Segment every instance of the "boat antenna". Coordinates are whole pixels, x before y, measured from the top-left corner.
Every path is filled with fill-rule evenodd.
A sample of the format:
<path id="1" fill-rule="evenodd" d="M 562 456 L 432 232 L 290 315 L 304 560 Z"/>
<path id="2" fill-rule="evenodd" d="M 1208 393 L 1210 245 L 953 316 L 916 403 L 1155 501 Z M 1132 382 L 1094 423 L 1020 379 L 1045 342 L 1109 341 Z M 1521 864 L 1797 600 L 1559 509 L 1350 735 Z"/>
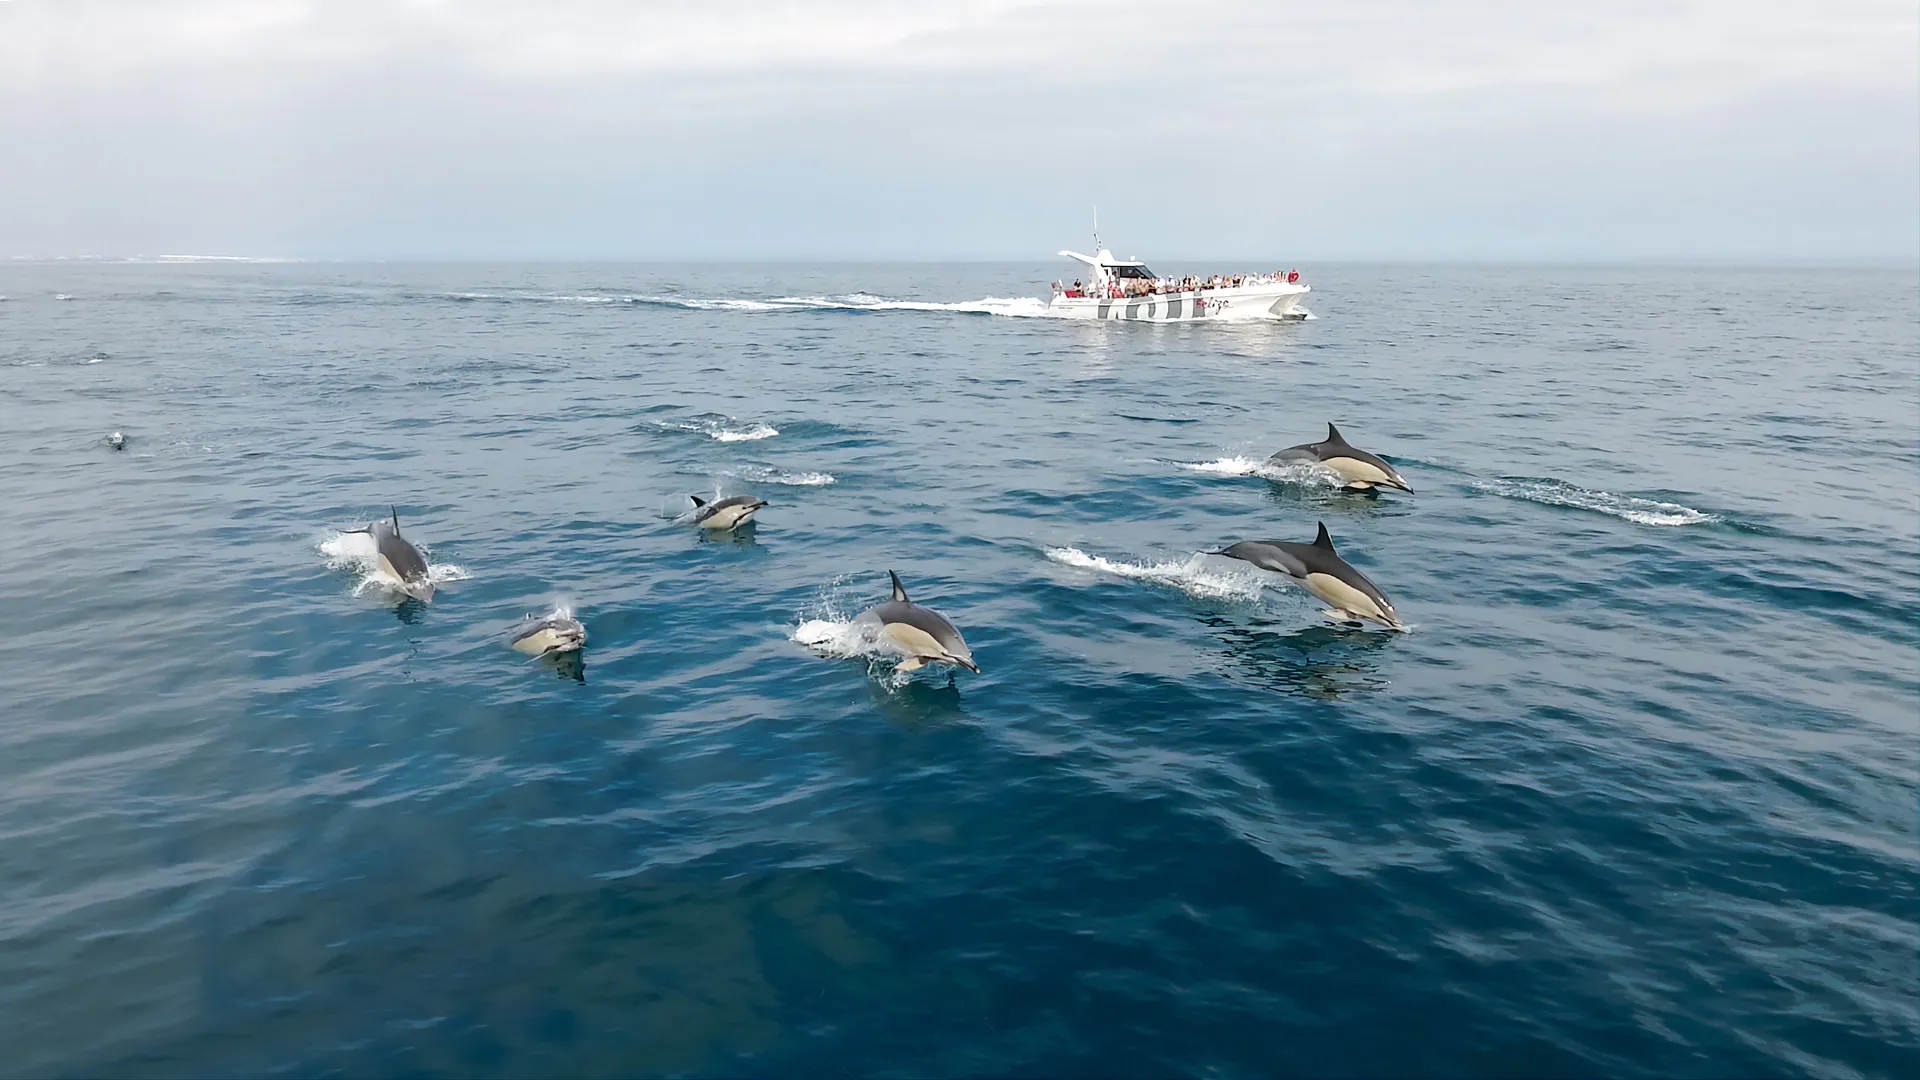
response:
<path id="1" fill-rule="evenodd" d="M 1093 205 L 1093 248 L 1096 258 L 1101 250 L 1098 231 L 1098 222 L 1097 203 Z"/>

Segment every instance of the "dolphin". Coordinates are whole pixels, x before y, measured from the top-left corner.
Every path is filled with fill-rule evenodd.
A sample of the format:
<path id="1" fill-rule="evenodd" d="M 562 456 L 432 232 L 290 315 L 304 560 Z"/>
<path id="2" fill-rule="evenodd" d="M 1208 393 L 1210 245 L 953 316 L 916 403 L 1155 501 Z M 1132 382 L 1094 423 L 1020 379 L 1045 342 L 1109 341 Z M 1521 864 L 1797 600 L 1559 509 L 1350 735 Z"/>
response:
<path id="1" fill-rule="evenodd" d="M 976 673 L 980 671 L 967 644 L 952 623 L 936 611 L 916 604 L 909 599 L 897 574 L 889 570 L 893 593 L 889 601 L 868 609 L 856 618 L 855 624 L 876 630 L 892 644 L 906 654 L 907 659 L 897 667 L 902 671 L 914 671 L 930 662 L 947 663 L 962 666 Z"/>
<path id="2" fill-rule="evenodd" d="M 525 624 L 517 631 L 510 643 L 515 650 L 535 656 L 565 653 L 580 650 L 588 636 L 584 627 L 567 608 L 558 608 L 550 615 L 536 622 Z"/>
<path id="3" fill-rule="evenodd" d="M 1329 422 L 1327 439 L 1318 443 L 1303 444 L 1278 451 L 1268 459 L 1270 465 L 1313 463 L 1324 466 L 1340 477 L 1345 487 L 1355 490 L 1367 490 L 1377 486 L 1394 487 L 1413 494 L 1412 489 L 1390 464 L 1378 457 L 1349 445 L 1335 426 Z"/>
<path id="4" fill-rule="evenodd" d="M 726 531 L 734 529 L 748 521 L 757 510 L 769 504 L 765 501 L 746 496 L 736 495 L 710 502 L 695 496 L 689 496 L 697 507 L 690 521 L 704 529 Z"/>
<path id="5" fill-rule="evenodd" d="M 108 435 L 105 440 L 106 444 L 112 449 L 116 451 L 120 451 L 125 449 L 127 442 L 126 436 L 121 432 L 116 430 Z"/>
<path id="6" fill-rule="evenodd" d="M 1392 603 L 1376 585 L 1337 554 L 1323 521 L 1312 544 L 1278 541 L 1243 541 L 1213 553 L 1242 560 L 1264 569 L 1288 575 L 1310 592 L 1330 605 L 1326 613 L 1342 620 L 1371 620 L 1396 630 L 1406 630 Z"/>
<path id="7" fill-rule="evenodd" d="M 373 537 L 376 547 L 375 564 L 379 570 L 399 582 L 399 588 L 409 596 L 424 602 L 430 599 L 434 591 L 426 561 L 417 548 L 401 536 L 397 516 L 397 509 L 391 508 L 392 514 L 391 521 L 375 521 L 367 529 L 355 531 L 368 533 Z"/>

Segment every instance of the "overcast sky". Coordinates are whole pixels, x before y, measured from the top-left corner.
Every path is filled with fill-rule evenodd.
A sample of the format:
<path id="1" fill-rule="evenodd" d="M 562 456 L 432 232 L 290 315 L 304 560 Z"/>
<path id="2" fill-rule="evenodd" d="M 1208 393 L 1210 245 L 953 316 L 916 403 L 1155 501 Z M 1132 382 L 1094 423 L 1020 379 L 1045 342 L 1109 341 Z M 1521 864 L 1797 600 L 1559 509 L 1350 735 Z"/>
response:
<path id="1" fill-rule="evenodd" d="M 1050 258 L 1059 247 L 1082 245 L 1095 202 L 1110 246 L 1153 258 L 1250 257 L 1264 262 L 1383 258 L 1800 260 L 1920 257 L 1920 7 L 1911 0 L 1751 0 L 1464 3 L 1400 0 L 1013 3 L 991 0 L 890 3 L 334 0 L 0 0 L 0 255 L 214 253 L 317 258 Z"/>

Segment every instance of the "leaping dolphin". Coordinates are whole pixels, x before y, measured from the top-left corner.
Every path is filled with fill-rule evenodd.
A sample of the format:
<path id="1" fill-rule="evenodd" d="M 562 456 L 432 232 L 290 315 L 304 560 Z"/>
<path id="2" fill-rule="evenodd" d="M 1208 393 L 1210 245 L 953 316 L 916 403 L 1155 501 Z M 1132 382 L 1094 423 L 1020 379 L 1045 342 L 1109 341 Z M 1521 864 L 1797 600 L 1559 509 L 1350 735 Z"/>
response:
<path id="1" fill-rule="evenodd" d="M 511 640 L 511 645 L 515 650 L 535 656 L 539 656 L 577 651 L 583 646 L 587 636 L 584 626 L 563 606 L 544 618 L 520 629 Z"/>
<path id="2" fill-rule="evenodd" d="M 1320 522 L 1316 539 L 1310 544 L 1279 541 L 1242 541 L 1215 553 L 1242 560 L 1264 569 L 1288 575 L 1310 592 L 1330 605 L 1326 613 L 1340 619 L 1373 621 L 1397 630 L 1405 630 L 1392 603 L 1378 587 L 1336 553 L 1326 526 Z"/>
<path id="3" fill-rule="evenodd" d="M 897 574 L 889 570 L 892 587 L 891 600 L 868 609 L 855 619 L 856 624 L 875 629 L 906 654 L 907 659 L 897 666 L 900 671 L 914 671 L 930 662 L 947 663 L 962 666 L 976 673 L 980 671 L 967 644 L 952 623 L 936 611 L 916 604 L 910 600 Z"/>
<path id="4" fill-rule="evenodd" d="M 1280 465 L 1300 463 L 1316 463 L 1326 467 L 1340 477 L 1345 487 L 1355 490 L 1367 490 L 1377 486 L 1394 487 L 1413 494 L 1412 489 L 1389 463 L 1370 453 L 1358 449 L 1346 442 L 1336 426 L 1329 422 L 1327 439 L 1318 443 L 1303 444 L 1278 451 L 1269 458 L 1269 464 Z"/>
<path id="5" fill-rule="evenodd" d="M 691 521 L 700 528 L 717 531 L 730 531 L 747 522 L 757 510 L 769 504 L 765 501 L 748 496 L 736 495 L 710 502 L 695 496 L 690 496 L 696 508 Z"/>
<path id="6" fill-rule="evenodd" d="M 358 531 L 367 532 L 373 537 L 376 547 L 375 564 L 379 570 L 399 583 L 399 589 L 409 596 L 424 602 L 430 599 L 434 591 L 426 561 L 417 548 L 401 536 L 397 516 L 397 509 L 390 507 L 392 521 L 375 521 L 367 529 Z"/>

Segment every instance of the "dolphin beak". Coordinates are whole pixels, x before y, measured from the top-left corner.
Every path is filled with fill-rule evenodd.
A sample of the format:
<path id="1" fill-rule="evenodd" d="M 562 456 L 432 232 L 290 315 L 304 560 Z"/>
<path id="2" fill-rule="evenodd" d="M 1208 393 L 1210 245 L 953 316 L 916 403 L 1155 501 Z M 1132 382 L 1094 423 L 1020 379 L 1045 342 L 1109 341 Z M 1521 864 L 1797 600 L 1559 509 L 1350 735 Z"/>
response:
<path id="1" fill-rule="evenodd" d="M 976 663 L 969 660 L 959 660 L 958 662 L 974 673 L 979 674 L 981 670 Z"/>

